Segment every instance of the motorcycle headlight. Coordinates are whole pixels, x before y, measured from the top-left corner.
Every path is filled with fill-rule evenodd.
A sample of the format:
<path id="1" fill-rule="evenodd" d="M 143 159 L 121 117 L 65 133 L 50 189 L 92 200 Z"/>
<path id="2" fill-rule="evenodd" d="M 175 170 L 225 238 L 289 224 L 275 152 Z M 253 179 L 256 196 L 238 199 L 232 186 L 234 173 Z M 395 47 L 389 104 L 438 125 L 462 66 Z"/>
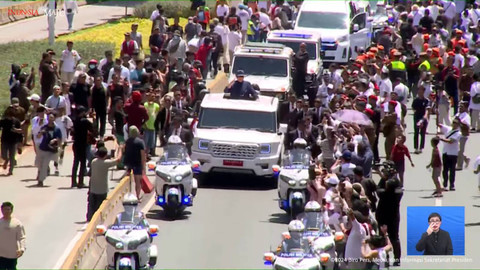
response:
<path id="1" fill-rule="evenodd" d="M 183 178 L 182 175 L 178 175 L 176 176 L 175 177 L 175 181 L 179 182 L 182 181 Z"/>
<path id="2" fill-rule="evenodd" d="M 349 35 L 344 35 L 337 39 L 337 43 L 340 43 L 348 41 Z"/>
<path id="3" fill-rule="evenodd" d="M 138 246 L 146 242 L 147 242 L 148 238 L 149 237 L 145 236 L 139 239 L 136 239 L 132 241 L 128 242 L 128 249 L 131 250 L 137 249 Z"/>
<path id="4" fill-rule="evenodd" d="M 118 249 L 123 249 L 124 246 L 122 240 L 109 236 L 104 237 L 106 238 L 107 243 L 108 243 Z"/>
<path id="5" fill-rule="evenodd" d="M 296 185 L 296 181 L 294 180 L 289 180 L 288 183 L 290 186 L 295 186 Z"/>
<path id="6" fill-rule="evenodd" d="M 299 182 L 300 186 L 306 186 L 307 184 L 307 180 L 302 180 Z"/>
<path id="7" fill-rule="evenodd" d="M 170 182 L 172 179 L 173 178 L 169 175 L 159 171 L 156 171 L 156 175 L 166 181 L 166 182 Z"/>

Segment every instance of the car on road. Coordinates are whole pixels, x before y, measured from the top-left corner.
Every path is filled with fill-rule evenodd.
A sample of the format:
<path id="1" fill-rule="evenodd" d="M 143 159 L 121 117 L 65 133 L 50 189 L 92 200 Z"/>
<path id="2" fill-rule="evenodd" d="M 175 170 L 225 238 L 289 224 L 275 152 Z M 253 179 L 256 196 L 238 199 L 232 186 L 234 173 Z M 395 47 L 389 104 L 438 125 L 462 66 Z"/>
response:
<path id="1" fill-rule="evenodd" d="M 246 73 L 245 80 L 251 83 L 259 86 L 261 95 L 275 96 L 282 100 L 291 89 L 292 80 L 293 50 L 290 48 L 280 44 L 272 44 L 248 42 L 244 45 L 237 46 L 234 53 L 230 78 L 231 81 L 235 79 L 235 75 L 238 70 L 242 70 Z"/>
<path id="2" fill-rule="evenodd" d="M 286 124 L 279 124 L 278 109 L 279 100 L 275 97 L 261 96 L 256 100 L 249 100 L 229 99 L 226 94 L 206 94 L 200 106 L 196 135 L 193 141 L 192 152 L 192 159 L 200 161 L 200 173 L 220 172 L 241 173 L 269 177 L 273 176 L 272 166 L 280 162 L 284 149 L 283 142 L 285 133 L 287 129 Z"/>
<path id="3" fill-rule="evenodd" d="M 284 30 L 276 30 L 270 32 L 267 38 L 268 43 L 278 44 L 282 44 L 290 48 L 295 52 L 299 51 L 300 44 L 305 43 L 309 58 L 307 69 L 308 74 L 307 77 L 307 81 L 311 82 L 315 82 L 321 75 L 323 70 L 323 66 L 321 46 L 322 43 L 320 34 L 318 33 L 306 31 Z"/>
<path id="4" fill-rule="evenodd" d="M 348 1 L 306 1 L 302 3 L 295 25 L 295 31 L 302 30 L 316 31 L 320 33 L 322 38 L 322 51 L 325 51 L 324 62 L 348 63 L 349 59 L 357 57 L 357 51 L 361 48 L 366 48 L 370 45 L 372 32 L 371 25 L 369 18 L 368 8 L 352 8 Z"/>

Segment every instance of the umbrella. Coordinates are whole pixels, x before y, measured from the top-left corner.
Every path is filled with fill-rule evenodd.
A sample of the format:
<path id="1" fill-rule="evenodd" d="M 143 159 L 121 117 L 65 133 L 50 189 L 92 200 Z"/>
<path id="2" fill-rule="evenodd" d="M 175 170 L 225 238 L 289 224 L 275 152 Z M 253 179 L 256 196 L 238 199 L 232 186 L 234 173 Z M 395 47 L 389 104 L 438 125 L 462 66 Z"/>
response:
<path id="1" fill-rule="evenodd" d="M 331 115 L 333 118 L 341 122 L 354 123 L 361 125 L 372 125 L 372 121 L 370 120 L 368 116 L 361 112 L 354 110 L 341 110 Z"/>

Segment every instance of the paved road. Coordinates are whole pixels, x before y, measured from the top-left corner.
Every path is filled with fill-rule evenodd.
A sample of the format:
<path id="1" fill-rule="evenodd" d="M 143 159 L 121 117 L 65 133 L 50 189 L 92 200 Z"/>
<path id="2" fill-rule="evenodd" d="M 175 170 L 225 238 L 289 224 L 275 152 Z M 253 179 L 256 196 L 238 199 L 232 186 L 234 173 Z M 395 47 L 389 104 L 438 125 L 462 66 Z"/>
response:
<path id="1" fill-rule="evenodd" d="M 6 172 L 0 171 L 0 200 L 13 202 L 15 208 L 14 215 L 22 221 L 25 227 L 27 236 L 27 250 L 24 255 L 19 261 L 18 269 L 53 269 L 60 257 L 61 258 L 70 242 L 85 225 L 87 200 L 87 189 L 70 189 L 71 166 L 73 162 L 73 155 L 70 144 L 65 155 L 64 165 L 60 167 L 60 176 L 50 176 L 46 179 L 44 188 L 35 187 L 37 170 L 33 165 L 35 156 L 32 148 L 27 149 L 18 159 L 18 167 L 14 171 L 14 176 L 5 176 Z M 114 179 L 120 178 L 123 172 L 115 171 Z M 119 181 L 110 181 L 111 190 Z M 107 147 L 112 148 L 114 143 L 108 142 Z M 54 168 L 51 163 L 52 174 Z M 88 184 L 88 177 L 85 182 Z"/>
<path id="2" fill-rule="evenodd" d="M 128 7 L 127 11 L 128 15 L 133 13 L 133 6 L 140 4 L 144 1 L 110 1 L 99 4 L 83 6 L 79 8 L 79 12 L 74 16 L 74 30 L 77 30 L 95 26 L 106 22 L 112 19 L 117 19 L 125 16 L 125 6 Z M 48 38 L 48 25 L 46 16 L 38 16 L 40 17 L 31 18 L 0 26 L 0 44 L 16 41 L 24 41 L 39 40 Z M 65 16 L 58 15 L 56 19 L 55 30 L 57 35 L 65 33 L 68 33 L 68 24 Z"/>
<path id="3" fill-rule="evenodd" d="M 160 232 L 155 241 L 159 249 L 159 255 L 157 269 L 202 269 L 229 268 L 260 269 L 265 268 L 262 259 L 263 253 L 268 251 L 270 247 L 274 248 L 280 243 L 280 233 L 286 230 L 287 216 L 277 207 L 277 191 L 270 189 L 261 179 L 222 174 L 214 177 L 211 185 L 200 187 L 193 207 L 188 209 L 187 215 L 181 220 L 170 221 L 163 218 L 161 209 L 154 205 L 148 214 L 150 222 L 160 226 Z M 415 169 L 407 165 L 405 191 L 401 207 L 401 228 L 400 232 L 403 258 L 402 269 L 464 269 L 477 267 L 480 262 L 475 251 L 480 233 L 480 217 L 477 213 L 480 195 L 477 188 L 477 181 L 470 168 L 457 173 L 457 192 L 446 192 L 444 198 L 438 201 L 430 196 L 434 188 L 429 173 L 425 168 L 430 159 L 431 147 L 427 146 L 423 154 L 413 156 Z M 465 206 L 466 218 L 466 256 L 457 258 L 471 261 L 451 263 L 440 262 L 434 263 L 422 261 L 422 257 L 406 257 L 406 209 L 410 206 L 436 206 L 434 205 L 453 206 Z M 480 153 L 479 147 L 474 144 L 480 140 L 480 134 L 473 134 L 467 145 L 467 155 L 474 159 Z M 408 147 L 413 150 L 412 116 L 408 115 Z M 436 128 L 430 125 L 429 132 L 434 133 Z M 432 137 L 428 135 L 427 142 Z M 412 258 L 419 260 L 415 262 Z"/>

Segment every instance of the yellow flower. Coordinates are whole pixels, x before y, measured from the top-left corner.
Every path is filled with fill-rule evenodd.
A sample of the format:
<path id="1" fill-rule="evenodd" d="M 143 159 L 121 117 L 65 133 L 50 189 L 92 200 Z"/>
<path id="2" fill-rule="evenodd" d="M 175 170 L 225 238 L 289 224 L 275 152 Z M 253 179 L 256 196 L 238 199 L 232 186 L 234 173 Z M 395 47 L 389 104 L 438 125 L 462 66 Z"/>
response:
<path id="1" fill-rule="evenodd" d="M 152 21 L 148 19 L 134 18 L 127 18 L 113 23 L 109 23 L 102 25 L 79 31 L 74 33 L 59 37 L 57 41 L 64 41 L 68 40 L 77 41 L 106 42 L 115 43 L 115 53 L 116 57 L 120 57 L 120 52 L 121 46 L 124 40 L 124 33 L 131 31 L 131 26 L 134 22 L 138 24 L 138 30 L 142 35 L 143 48 L 145 53 L 149 53 L 149 49 L 148 45 L 152 26 Z M 187 19 L 181 17 L 180 24 L 183 28 L 187 22 Z M 173 20 L 169 18 L 169 23 L 173 25 Z"/>

